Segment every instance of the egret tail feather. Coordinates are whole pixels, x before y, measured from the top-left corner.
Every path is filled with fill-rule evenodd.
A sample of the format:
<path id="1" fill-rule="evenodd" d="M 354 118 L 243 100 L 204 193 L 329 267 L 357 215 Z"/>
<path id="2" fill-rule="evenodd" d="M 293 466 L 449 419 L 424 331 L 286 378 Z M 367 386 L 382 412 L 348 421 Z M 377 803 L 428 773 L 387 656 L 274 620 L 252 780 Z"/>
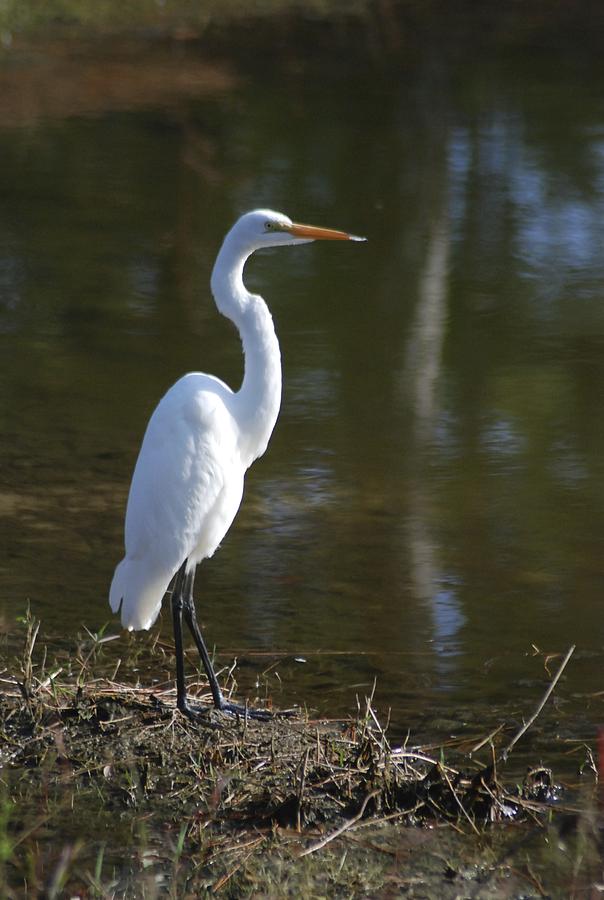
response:
<path id="1" fill-rule="evenodd" d="M 149 567 L 138 566 L 126 557 L 117 565 L 111 585 L 109 599 L 112 610 L 116 612 L 121 608 L 121 617 L 122 625 L 129 630 L 148 630 L 156 620 L 160 610 L 163 598 L 175 573 L 174 571 L 151 571 Z"/>

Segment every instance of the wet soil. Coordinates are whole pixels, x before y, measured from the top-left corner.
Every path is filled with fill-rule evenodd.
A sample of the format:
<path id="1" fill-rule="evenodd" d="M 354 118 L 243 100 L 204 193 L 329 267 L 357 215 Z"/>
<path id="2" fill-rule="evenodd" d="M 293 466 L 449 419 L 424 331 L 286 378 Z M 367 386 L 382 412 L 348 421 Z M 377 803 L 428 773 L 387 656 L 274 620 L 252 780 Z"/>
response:
<path id="1" fill-rule="evenodd" d="M 92 897 L 305 896 L 505 897 L 582 896 L 595 890 L 601 877 L 599 816 L 594 778 L 582 797 L 562 791 L 547 768 L 537 765 L 519 783 L 508 783 L 505 766 L 493 737 L 471 756 L 407 745 L 393 747 L 368 698 L 363 708 L 346 722 L 315 721 L 306 714 L 260 722 L 208 710 L 205 684 L 190 684 L 199 701 L 199 719 L 193 722 L 175 710 L 172 685 L 152 689 L 97 674 L 107 663 L 94 660 L 98 639 L 86 653 L 79 644 L 70 658 L 48 665 L 46 650 L 35 651 L 39 625 L 28 620 L 23 654 L 16 660 L 4 660 L 0 704 L 0 885 L 2 896 Z"/>

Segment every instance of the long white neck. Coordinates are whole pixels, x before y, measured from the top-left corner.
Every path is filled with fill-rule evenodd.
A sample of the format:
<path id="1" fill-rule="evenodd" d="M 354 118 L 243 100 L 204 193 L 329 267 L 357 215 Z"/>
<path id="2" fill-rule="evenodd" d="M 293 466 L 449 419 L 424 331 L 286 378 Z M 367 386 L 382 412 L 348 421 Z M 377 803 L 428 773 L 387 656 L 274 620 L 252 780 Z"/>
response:
<path id="1" fill-rule="evenodd" d="M 244 378 L 240 389 L 234 396 L 234 410 L 241 432 L 241 453 L 247 465 L 264 453 L 278 416 L 281 401 L 282 381 L 280 348 L 269 309 L 262 298 L 247 291 L 243 282 L 243 271 L 247 259 L 254 249 L 240 245 L 228 235 L 216 260 L 211 279 L 211 288 L 218 310 L 235 324 L 241 337 L 245 360 Z"/>

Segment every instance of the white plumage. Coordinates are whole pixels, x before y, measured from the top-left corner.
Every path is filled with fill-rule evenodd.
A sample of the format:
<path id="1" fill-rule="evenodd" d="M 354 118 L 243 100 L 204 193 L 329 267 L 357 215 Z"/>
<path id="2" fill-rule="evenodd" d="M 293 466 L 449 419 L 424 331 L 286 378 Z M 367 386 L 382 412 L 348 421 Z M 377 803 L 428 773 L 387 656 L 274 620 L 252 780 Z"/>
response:
<path id="1" fill-rule="evenodd" d="M 265 451 L 277 418 L 281 400 L 281 363 L 279 346 L 269 310 L 261 297 L 248 293 L 243 282 L 243 267 L 250 254 L 261 247 L 300 243 L 316 239 L 360 240 L 343 232 L 294 224 L 287 216 L 268 210 L 256 210 L 241 217 L 226 236 L 213 270 L 211 287 L 218 310 L 233 321 L 241 336 L 245 358 L 245 371 L 242 386 L 236 393 L 214 376 L 194 372 L 181 377 L 164 395 L 149 420 L 132 479 L 125 520 L 125 556 L 116 568 L 110 590 L 110 604 L 114 612 L 121 608 L 122 625 L 131 630 L 150 628 L 158 616 L 164 595 L 176 573 L 183 574 L 173 593 L 174 616 L 184 613 L 207 667 L 196 624 L 190 625 L 193 577 L 196 565 L 215 552 L 234 519 L 242 499 L 245 471 Z M 227 704 L 208 671 L 216 706 L 241 711 L 233 704 Z M 189 713 L 182 676 L 178 681 L 180 708 Z"/>
<path id="2" fill-rule="evenodd" d="M 127 508 L 125 528 L 126 555 L 117 568 L 110 591 L 110 602 L 114 611 L 122 604 L 121 616 L 123 625 L 129 629 L 149 629 L 157 617 L 164 594 L 182 562 L 187 558 L 192 566 L 214 553 L 233 520 L 241 501 L 245 469 L 238 444 L 238 427 L 232 411 L 234 393 L 217 380 L 202 374 L 192 373 L 181 378 L 160 401 L 149 422 L 134 472 Z"/>

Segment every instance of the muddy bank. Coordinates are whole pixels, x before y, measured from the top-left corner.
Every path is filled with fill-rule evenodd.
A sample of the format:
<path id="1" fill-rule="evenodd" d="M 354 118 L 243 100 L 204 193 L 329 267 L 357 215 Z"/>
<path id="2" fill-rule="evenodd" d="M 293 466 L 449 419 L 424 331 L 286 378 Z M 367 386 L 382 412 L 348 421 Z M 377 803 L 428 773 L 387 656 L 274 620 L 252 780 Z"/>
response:
<path id="1" fill-rule="evenodd" d="M 35 621 L 26 621 L 24 649 L 18 660 L 3 659 L 0 707 L 0 759 L 2 766 L 0 846 L 2 896 L 142 897 L 159 896 L 321 896 L 497 897 L 570 896 L 600 879 L 599 832 L 594 772 L 586 772 L 584 797 L 563 791 L 547 768 L 538 763 L 519 784 L 508 780 L 500 755 L 511 735 L 491 735 L 472 755 L 411 745 L 393 746 L 369 699 L 345 722 L 316 721 L 303 712 L 262 723 L 207 711 L 206 685 L 191 683 L 199 702 L 200 720 L 192 722 L 175 710 L 172 684 L 147 687 L 107 677 L 102 640 L 95 636 L 74 648 L 73 654 L 50 662 Z"/>

